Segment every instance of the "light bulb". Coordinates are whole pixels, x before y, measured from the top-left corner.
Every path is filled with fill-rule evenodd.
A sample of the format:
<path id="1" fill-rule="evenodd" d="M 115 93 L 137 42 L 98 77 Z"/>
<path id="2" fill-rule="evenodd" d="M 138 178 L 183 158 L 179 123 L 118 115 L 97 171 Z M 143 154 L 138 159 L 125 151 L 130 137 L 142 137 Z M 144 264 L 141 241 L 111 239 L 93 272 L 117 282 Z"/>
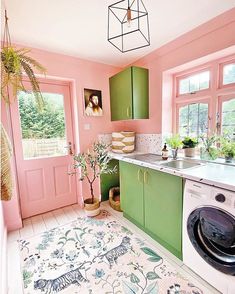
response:
<path id="1" fill-rule="evenodd" d="M 131 10 L 129 6 L 128 5 L 127 14 L 127 24 L 129 28 L 131 25 Z"/>

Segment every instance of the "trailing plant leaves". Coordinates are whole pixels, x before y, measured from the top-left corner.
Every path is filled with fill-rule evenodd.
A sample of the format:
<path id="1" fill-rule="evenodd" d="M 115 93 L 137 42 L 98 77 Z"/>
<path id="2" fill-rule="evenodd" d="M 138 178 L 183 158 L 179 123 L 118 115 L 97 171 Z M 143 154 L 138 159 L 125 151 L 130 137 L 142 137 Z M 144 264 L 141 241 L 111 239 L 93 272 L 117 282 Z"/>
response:
<path id="1" fill-rule="evenodd" d="M 157 262 L 161 260 L 162 258 L 156 253 L 151 249 L 147 247 L 144 247 L 140 249 L 146 254 L 150 256 L 151 257 L 147 259 L 152 262 Z"/>
<path id="2" fill-rule="evenodd" d="M 139 288 L 134 284 L 128 281 L 122 281 L 122 283 L 123 289 L 125 294 L 136 294 L 138 292 Z"/>
<path id="3" fill-rule="evenodd" d="M 146 276 L 148 280 L 153 280 L 159 278 L 159 277 L 156 273 L 152 271 L 153 272 L 148 272 Z"/>
<path id="4" fill-rule="evenodd" d="M 132 273 L 130 277 L 131 282 L 134 283 L 138 284 L 140 281 L 140 280 L 136 275 Z"/>
<path id="5" fill-rule="evenodd" d="M 45 68 L 38 62 L 26 54 L 27 54 L 31 51 L 25 48 L 17 49 L 11 46 L 6 46 L 2 48 L 1 55 L 1 75 L 2 79 L 1 86 L 1 94 L 6 103 L 10 103 L 9 92 L 11 88 L 15 99 L 16 98 L 17 92 L 22 90 L 26 91 L 23 85 L 23 72 L 25 72 L 31 84 L 32 90 L 36 100 L 38 108 L 42 111 L 44 106 L 44 100 L 40 91 L 39 81 L 37 79 L 35 75 L 34 70 L 40 73 L 45 73 Z"/>

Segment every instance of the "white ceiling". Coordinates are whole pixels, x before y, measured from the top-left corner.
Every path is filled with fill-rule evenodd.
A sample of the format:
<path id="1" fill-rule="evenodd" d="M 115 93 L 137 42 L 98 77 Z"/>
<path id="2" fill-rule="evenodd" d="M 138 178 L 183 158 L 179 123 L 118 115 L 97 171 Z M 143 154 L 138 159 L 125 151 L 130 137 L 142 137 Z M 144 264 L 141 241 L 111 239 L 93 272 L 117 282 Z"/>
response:
<path id="1" fill-rule="evenodd" d="M 108 6 L 117 1 L 113 0 L 5 0 L 4 5 L 8 11 L 10 32 L 13 42 L 20 43 L 26 46 L 30 46 L 69 55 L 113 65 L 122 66 L 126 65 L 132 62 L 190 30 L 231 8 L 235 7 L 235 0 L 143 0 L 149 14 L 151 46 L 125 53 L 121 53 L 107 41 L 107 18 Z"/>

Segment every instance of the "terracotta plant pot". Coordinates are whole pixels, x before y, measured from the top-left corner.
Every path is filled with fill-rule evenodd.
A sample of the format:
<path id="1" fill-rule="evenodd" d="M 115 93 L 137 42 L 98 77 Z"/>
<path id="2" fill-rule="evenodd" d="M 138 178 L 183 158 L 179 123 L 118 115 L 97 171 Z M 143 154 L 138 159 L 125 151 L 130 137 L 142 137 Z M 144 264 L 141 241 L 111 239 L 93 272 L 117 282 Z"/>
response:
<path id="1" fill-rule="evenodd" d="M 195 157 L 195 148 L 184 148 L 184 152 L 186 157 Z"/>
<path id="2" fill-rule="evenodd" d="M 100 212 L 100 203 L 98 198 L 94 198 L 94 202 L 92 204 L 92 199 L 90 198 L 84 200 L 84 208 L 86 215 L 86 216 L 90 217 L 97 216 Z"/>

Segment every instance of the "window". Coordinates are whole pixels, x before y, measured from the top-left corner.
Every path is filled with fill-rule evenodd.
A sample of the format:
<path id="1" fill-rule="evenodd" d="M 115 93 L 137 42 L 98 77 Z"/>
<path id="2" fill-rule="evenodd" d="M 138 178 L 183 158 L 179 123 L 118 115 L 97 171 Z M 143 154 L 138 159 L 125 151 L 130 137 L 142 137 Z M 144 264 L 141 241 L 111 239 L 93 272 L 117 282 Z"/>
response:
<path id="1" fill-rule="evenodd" d="M 222 102 L 221 119 L 221 133 L 223 134 L 227 134 L 232 137 L 233 136 L 235 136 L 235 96 L 234 98 L 229 100 L 225 101 Z"/>
<path id="2" fill-rule="evenodd" d="M 179 119 L 179 133 L 181 137 L 190 136 L 199 138 L 198 137 L 203 134 L 207 134 L 208 124 L 208 103 L 192 103 L 194 104 L 189 104 L 184 106 L 180 106 L 179 109 L 178 115 Z"/>
<path id="3" fill-rule="evenodd" d="M 217 133 L 218 135 L 225 134 L 231 137 L 235 140 L 235 55 L 231 56 L 225 57 L 200 66 L 200 67 L 191 69 L 191 71 L 185 72 L 175 76 L 175 96 L 173 99 L 174 110 L 173 108 L 174 120 L 174 130 L 182 137 L 188 136 L 197 137 L 204 135 Z M 196 95 L 191 95 L 193 93 Z"/>
<path id="4" fill-rule="evenodd" d="M 38 111 L 34 95 L 31 93 L 20 91 L 18 94 L 20 118 L 21 126 L 23 151 L 24 159 L 40 157 L 57 156 L 65 155 L 67 151 L 63 148 L 66 144 L 65 124 L 64 101 L 64 97 L 62 94 L 48 93 L 42 93 L 45 103 L 44 109 L 42 112 Z"/>
<path id="5" fill-rule="evenodd" d="M 230 84 L 235 83 L 235 63 L 231 63 L 231 64 L 224 65 L 223 68 L 223 85 L 227 85 Z"/>
<path id="6" fill-rule="evenodd" d="M 209 71 L 205 71 L 194 75 L 192 75 L 186 78 L 182 79 L 179 80 L 179 95 L 191 93 L 194 93 L 198 91 L 204 90 L 209 88 L 210 84 L 210 73 Z"/>

